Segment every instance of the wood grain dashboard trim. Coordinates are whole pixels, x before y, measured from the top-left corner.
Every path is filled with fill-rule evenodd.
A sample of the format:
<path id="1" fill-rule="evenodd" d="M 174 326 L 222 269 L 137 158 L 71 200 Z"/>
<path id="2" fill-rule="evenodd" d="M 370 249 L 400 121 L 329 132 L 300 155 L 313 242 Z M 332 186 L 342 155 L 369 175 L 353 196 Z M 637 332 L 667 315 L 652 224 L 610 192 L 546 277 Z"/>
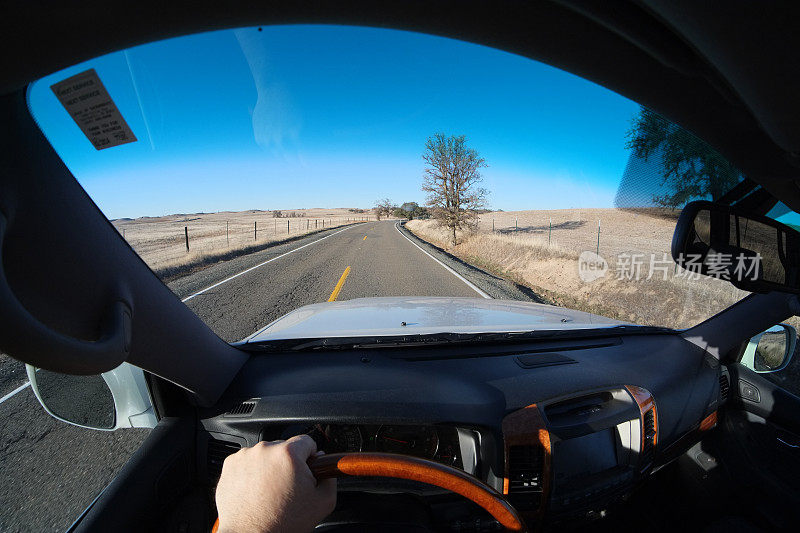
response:
<path id="1" fill-rule="evenodd" d="M 718 412 L 714 411 L 701 421 L 699 427 L 699 431 L 704 432 L 709 430 L 713 428 L 717 425 L 718 419 Z"/>
<path id="2" fill-rule="evenodd" d="M 654 435 L 652 443 L 653 447 L 657 446 L 659 433 L 658 420 L 658 413 L 654 398 L 648 390 L 638 386 L 626 385 L 625 387 L 632 396 L 638 405 L 640 413 L 640 427 L 641 439 L 640 450 L 644 450 L 645 440 L 645 414 L 652 409 L 653 413 Z"/>

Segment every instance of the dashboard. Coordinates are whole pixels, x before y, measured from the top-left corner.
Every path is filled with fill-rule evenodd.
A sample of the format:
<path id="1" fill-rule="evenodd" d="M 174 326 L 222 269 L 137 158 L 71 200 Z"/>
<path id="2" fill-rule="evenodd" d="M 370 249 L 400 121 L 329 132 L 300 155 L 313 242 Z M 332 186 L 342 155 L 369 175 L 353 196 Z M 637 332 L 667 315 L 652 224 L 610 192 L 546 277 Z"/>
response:
<path id="1" fill-rule="evenodd" d="M 252 358 L 230 389 L 226 411 L 200 411 L 199 450 L 207 456 L 208 483 L 213 486 L 225 455 L 261 440 L 285 439 L 298 434 L 309 434 L 325 452 L 379 451 L 421 457 L 462 469 L 505 495 L 527 521 L 557 523 L 587 519 L 620 501 L 653 472 L 697 441 L 720 405 L 721 367 L 716 360 L 676 334 L 662 334 L 545 341 L 471 348 L 378 349 L 311 353 L 273 354 Z M 364 493 L 394 490 L 426 495 L 422 488 L 385 479 L 363 479 L 354 485 Z M 340 491 L 349 484 L 340 480 Z"/>

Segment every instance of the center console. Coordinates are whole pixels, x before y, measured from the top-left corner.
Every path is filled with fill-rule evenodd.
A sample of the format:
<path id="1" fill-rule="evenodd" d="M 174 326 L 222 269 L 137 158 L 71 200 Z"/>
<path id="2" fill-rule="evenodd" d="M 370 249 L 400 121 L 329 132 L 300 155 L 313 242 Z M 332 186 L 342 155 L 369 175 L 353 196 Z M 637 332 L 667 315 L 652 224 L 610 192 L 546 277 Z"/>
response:
<path id="1" fill-rule="evenodd" d="M 649 392 L 638 387 L 627 386 L 608 390 L 594 391 L 531 406 L 508 415 L 502 424 L 506 449 L 506 472 L 504 491 L 513 505 L 531 518 L 540 518 L 547 511 L 550 521 L 598 516 L 616 499 L 623 497 L 652 465 L 657 436 L 656 406 Z"/>

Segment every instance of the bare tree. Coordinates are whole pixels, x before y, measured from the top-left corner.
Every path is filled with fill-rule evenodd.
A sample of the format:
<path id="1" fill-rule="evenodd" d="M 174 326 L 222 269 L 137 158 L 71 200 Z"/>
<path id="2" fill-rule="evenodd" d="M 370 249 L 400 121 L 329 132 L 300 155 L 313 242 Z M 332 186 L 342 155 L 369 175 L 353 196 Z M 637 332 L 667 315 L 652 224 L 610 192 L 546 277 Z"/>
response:
<path id="1" fill-rule="evenodd" d="M 377 220 L 381 220 L 382 217 L 387 217 L 391 216 L 394 211 L 396 207 L 392 201 L 388 198 L 384 198 L 376 203 L 374 210 L 376 214 Z"/>
<path id="2" fill-rule="evenodd" d="M 424 173 L 422 190 L 427 193 L 427 205 L 432 208 L 433 217 L 452 231 L 452 244 L 456 245 L 456 231 L 465 228 L 474 229 L 477 225 L 477 210 L 485 207 L 487 190 L 478 186 L 483 181 L 479 170 L 488 166 L 477 151 L 466 146 L 466 136 L 447 136 L 443 133 L 437 133 L 427 139 L 423 159 L 426 166 Z"/>

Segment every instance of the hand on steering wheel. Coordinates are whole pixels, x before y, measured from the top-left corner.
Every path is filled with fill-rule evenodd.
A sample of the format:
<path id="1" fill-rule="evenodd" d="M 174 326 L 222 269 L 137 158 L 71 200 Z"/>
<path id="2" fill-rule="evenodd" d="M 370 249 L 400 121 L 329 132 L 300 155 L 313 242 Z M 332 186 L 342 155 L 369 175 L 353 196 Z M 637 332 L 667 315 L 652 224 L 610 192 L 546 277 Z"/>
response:
<path id="1" fill-rule="evenodd" d="M 335 500 L 335 478 L 342 476 L 378 476 L 417 481 L 440 487 L 462 495 L 484 509 L 509 531 L 526 531 L 524 523 L 516 511 L 499 492 L 472 476 L 458 469 L 421 458 L 396 454 L 363 452 L 323 455 L 317 455 L 314 441 L 306 436 L 299 436 L 280 443 L 262 443 L 252 448 L 244 449 L 226 459 L 217 492 L 217 505 L 221 516 L 235 516 L 235 523 L 225 523 L 220 531 L 224 532 L 226 528 L 239 529 L 246 526 L 254 526 L 257 531 L 285 531 L 292 526 L 296 529 L 311 529 L 317 522 L 308 525 L 304 523 L 321 519 L 332 511 Z M 272 501 L 285 507 L 294 505 L 293 509 L 264 509 L 259 505 L 242 506 L 241 494 L 262 496 L 256 502 Z M 309 502 L 303 502 L 303 498 L 324 503 L 321 509 L 309 508 Z M 269 492 L 276 488 L 286 492 L 265 498 L 258 491 Z M 283 472 L 293 479 L 266 480 L 277 471 L 280 477 Z M 276 462 L 279 467 L 267 472 L 257 467 Z M 217 532 L 220 526 L 219 518 L 215 523 L 212 532 Z M 251 458 L 247 454 L 261 454 Z"/>

